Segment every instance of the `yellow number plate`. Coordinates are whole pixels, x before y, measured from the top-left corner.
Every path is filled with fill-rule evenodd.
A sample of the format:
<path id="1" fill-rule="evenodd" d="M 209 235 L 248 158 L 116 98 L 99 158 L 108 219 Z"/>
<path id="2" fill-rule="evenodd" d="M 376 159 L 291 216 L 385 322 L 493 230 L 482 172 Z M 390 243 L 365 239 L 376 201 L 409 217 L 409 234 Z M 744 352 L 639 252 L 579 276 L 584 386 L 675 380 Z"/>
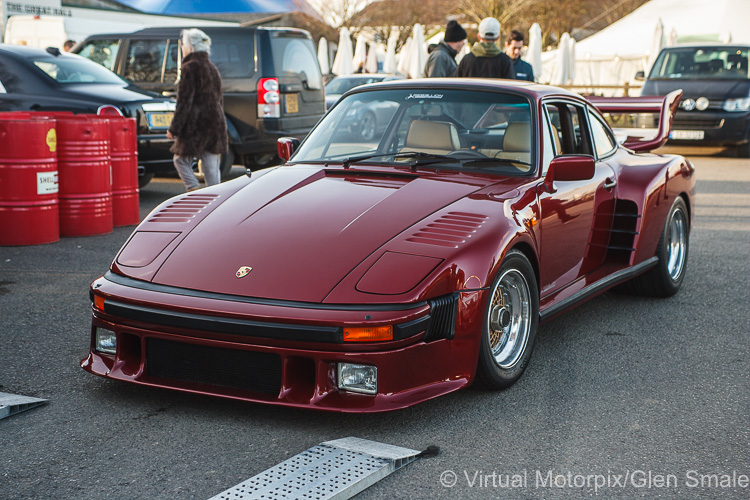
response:
<path id="1" fill-rule="evenodd" d="M 173 112 L 166 112 L 162 113 L 147 113 L 147 116 L 150 128 L 168 128 L 172 121 L 174 114 Z"/>
<path id="2" fill-rule="evenodd" d="M 299 113 L 298 102 L 298 98 L 297 94 L 285 94 L 285 113 Z"/>

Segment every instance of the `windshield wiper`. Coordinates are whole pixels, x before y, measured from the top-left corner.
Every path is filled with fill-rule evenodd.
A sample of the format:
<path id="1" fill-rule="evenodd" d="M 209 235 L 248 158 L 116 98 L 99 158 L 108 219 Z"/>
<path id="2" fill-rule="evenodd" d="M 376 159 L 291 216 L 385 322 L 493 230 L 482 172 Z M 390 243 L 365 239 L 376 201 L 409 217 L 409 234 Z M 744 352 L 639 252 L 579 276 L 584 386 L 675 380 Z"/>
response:
<path id="1" fill-rule="evenodd" d="M 418 160 L 410 165 L 413 167 L 419 164 L 425 164 L 448 160 L 455 162 L 460 161 L 452 156 L 421 152 L 405 152 L 403 153 L 384 153 L 365 155 L 346 158 L 343 162 L 343 167 L 348 168 L 352 163 L 356 163 L 379 157 L 408 158 L 414 158 Z M 426 163 L 421 160 L 431 160 Z"/>

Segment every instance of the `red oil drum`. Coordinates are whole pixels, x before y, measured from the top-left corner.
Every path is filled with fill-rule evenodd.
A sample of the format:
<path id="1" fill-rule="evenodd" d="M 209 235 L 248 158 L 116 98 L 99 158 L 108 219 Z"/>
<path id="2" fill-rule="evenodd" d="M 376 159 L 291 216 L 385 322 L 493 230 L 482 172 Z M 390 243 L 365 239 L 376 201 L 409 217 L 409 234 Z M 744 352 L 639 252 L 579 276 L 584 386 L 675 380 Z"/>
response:
<path id="1" fill-rule="evenodd" d="M 135 118 L 113 117 L 106 117 L 109 123 L 110 141 L 110 152 L 112 172 L 112 191 L 113 221 L 114 227 L 118 227 L 138 224 L 140 220 L 139 203 L 137 141 L 137 126 Z"/>
<path id="2" fill-rule="evenodd" d="M 57 120 L 60 216 L 60 236 L 83 236 L 104 234 L 112 232 L 113 226 L 111 165 L 109 155 L 109 127 L 106 119 L 91 115 L 56 115 Z"/>
<path id="3" fill-rule="evenodd" d="M 57 144 L 55 120 L 47 118 L 34 117 L 29 113 L 17 113 L 0 113 L 0 245 L 6 246 L 17 245 L 31 245 L 58 242 L 59 236 L 58 171 L 56 149 Z"/>

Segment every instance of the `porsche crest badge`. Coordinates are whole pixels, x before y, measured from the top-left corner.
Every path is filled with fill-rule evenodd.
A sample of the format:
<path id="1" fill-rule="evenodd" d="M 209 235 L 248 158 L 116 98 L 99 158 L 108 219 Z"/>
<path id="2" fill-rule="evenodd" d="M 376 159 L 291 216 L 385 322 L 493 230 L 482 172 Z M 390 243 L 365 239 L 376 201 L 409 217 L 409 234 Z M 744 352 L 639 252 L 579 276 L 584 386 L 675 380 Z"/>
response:
<path id="1" fill-rule="evenodd" d="M 252 267 L 244 266 L 238 269 L 236 273 L 236 277 L 238 278 L 242 278 L 246 276 L 252 271 Z"/>

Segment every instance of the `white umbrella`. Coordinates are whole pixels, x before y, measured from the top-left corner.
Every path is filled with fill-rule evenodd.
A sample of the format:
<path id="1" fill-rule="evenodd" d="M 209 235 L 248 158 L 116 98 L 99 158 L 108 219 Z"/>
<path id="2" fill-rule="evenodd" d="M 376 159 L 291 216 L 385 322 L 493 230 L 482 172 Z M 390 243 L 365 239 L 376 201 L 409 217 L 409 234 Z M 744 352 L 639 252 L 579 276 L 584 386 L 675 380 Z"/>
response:
<path id="1" fill-rule="evenodd" d="M 572 37 L 570 37 L 567 45 L 568 55 L 568 78 L 571 83 L 575 80 L 576 72 L 576 40 Z"/>
<path id="2" fill-rule="evenodd" d="M 562 35 L 558 45 L 557 54 L 555 58 L 555 66 L 552 73 L 552 77 L 550 83 L 553 85 L 566 85 L 570 78 L 569 71 L 570 67 L 569 58 L 569 51 L 568 49 L 570 37 L 567 32 Z"/>
<path id="3" fill-rule="evenodd" d="M 410 63 L 412 52 L 413 39 L 409 37 L 403 47 L 399 54 L 398 58 L 397 71 L 402 74 L 408 76 L 408 70 Z"/>
<path id="4" fill-rule="evenodd" d="M 677 44 L 678 35 L 675 27 L 673 27 L 670 32 L 668 38 L 666 42 L 666 46 L 673 46 Z"/>
<path id="5" fill-rule="evenodd" d="M 665 45 L 664 27 L 661 18 L 659 18 L 655 26 L 646 69 L 647 74 L 655 62 L 657 57 L 662 49 Z"/>
<path id="6" fill-rule="evenodd" d="M 345 27 L 341 29 L 338 48 L 331 71 L 333 73 L 340 76 L 348 75 L 353 73 L 352 56 L 352 47 L 350 35 L 348 29 Z"/>
<path id="7" fill-rule="evenodd" d="M 527 54 L 527 59 L 532 67 L 535 79 L 539 81 L 542 74 L 542 32 L 538 23 L 534 23 L 529 30 L 529 42 Z"/>
<path id="8" fill-rule="evenodd" d="M 383 66 L 383 72 L 388 74 L 389 73 L 394 73 L 397 69 L 396 56 L 395 52 L 395 48 L 397 41 L 397 36 L 393 32 L 389 37 L 387 44 L 386 54 Z"/>
<path id="9" fill-rule="evenodd" d="M 324 75 L 329 73 L 330 69 L 328 53 L 328 43 L 326 37 L 321 37 L 319 41 L 318 51 L 317 56 L 321 71 Z"/>
<path id="10" fill-rule="evenodd" d="M 353 57 L 352 64 L 354 68 L 354 71 L 359 71 L 361 66 L 363 70 L 366 62 L 367 52 L 367 45 L 364 36 L 360 34 L 357 37 L 356 48 Z"/>
<path id="11" fill-rule="evenodd" d="M 367 59 L 365 65 L 365 69 L 367 73 L 378 73 L 378 46 L 374 44 L 370 44 L 370 49 L 367 55 Z"/>
<path id="12" fill-rule="evenodd" d="M 412 78 L 421 78 L 422 76 L 427 57 L 427 53 L 424 45 L 424 31 L 421 24 L 415 24 L 413 32 L 413 42 L 411 48 L 411 55 L 408 68 L 408 75 Z"/>

